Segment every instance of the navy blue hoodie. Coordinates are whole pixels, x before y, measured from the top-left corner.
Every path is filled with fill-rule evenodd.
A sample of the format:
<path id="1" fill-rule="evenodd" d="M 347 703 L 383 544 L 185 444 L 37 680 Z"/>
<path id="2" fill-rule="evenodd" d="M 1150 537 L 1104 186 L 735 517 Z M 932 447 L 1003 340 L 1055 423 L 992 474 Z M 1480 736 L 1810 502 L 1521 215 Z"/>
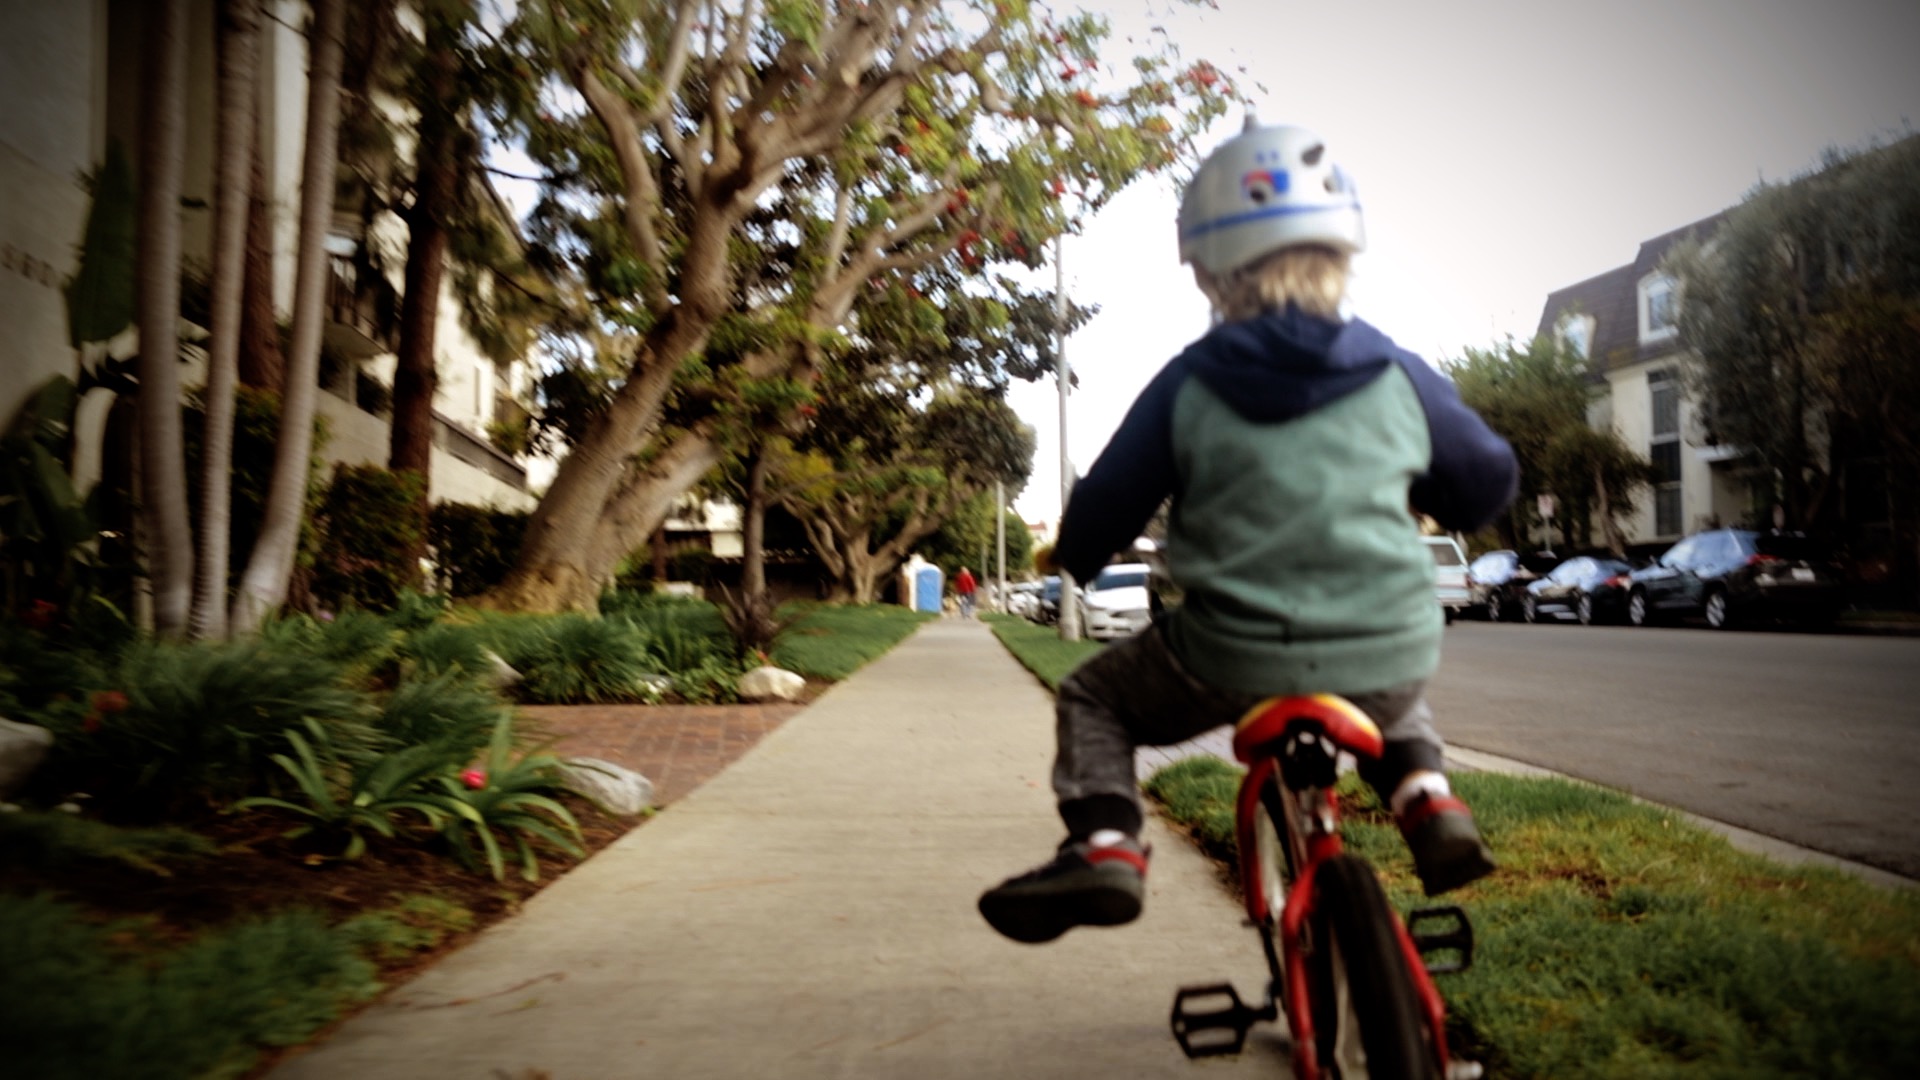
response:
<path id="1" fill-rule="evenodd" d="M 1508 506 L 1517 486 L 1517 465 L 1510 447 L 1461 401 L 1449 381 L 1364 321 L 1333 322 L 1290 309 L 1217 326 L 1162 368 L 1138 398 L 1105 450 L 1073 490 L 1054 558 L 1079 581 L 1089 579 L 1116 552 L 1130 545 L 1165 498 L 1174 498 L 1166 558 L 1186 600 L 1167 620 L 1168 639 L 1188 669 L 1217 685 L 1263 693 L 1368 693 L 1430 676 L 1437 662 L 1442 616 L 1432 591 L 1433 564 L 1409 508 L 1428 514 L 1449 530 L 1477 530 Z"/>

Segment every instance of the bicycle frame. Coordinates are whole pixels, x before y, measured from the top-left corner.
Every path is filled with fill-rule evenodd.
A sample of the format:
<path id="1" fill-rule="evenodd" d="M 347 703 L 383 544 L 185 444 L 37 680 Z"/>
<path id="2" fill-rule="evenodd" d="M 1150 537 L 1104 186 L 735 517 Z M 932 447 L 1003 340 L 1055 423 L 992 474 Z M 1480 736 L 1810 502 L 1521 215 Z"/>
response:
<path id="1" fill-rule="evenodd" d="M 1312 929 L 1319 899 L 1315 875 L 1328 861 L 1343 854 L 1337 799 L 1332 790 L 1340 752 L 1368 759 L 1379 757 L 1383 745 L 1377 728 L 1353 705 L 1329 694 L 1266 701 L 1249 712 L 1236 728 L 1234 753 L 1249 766 L 1236 798 L 1236 835 L 1246 913 L 1260 935 L 1271 978 L 1266 1002 L 1258 1009 L 1243 1005 L 1231 985 L 1182 989 L 1174 1007 L 1174 1033 L 1190 1057 L 1238 1051 L 1252 1022 L 1276 1019 L 1283 1005 L 1292 1037 L 1294 1073 L 1301 1080 L 1318 1080 L 1323 1074 L 1314 1024 L 1315 986 L 1308 970 Z M 1444 1030 L 1444 1006 L 1422 954 L 1441 947 L 1461 950 L 1460 963 L 1437 971 L 1461 970 L 1471 961 L 1471 927 L 1457 906 L 1417 911 L 1412 918 L 1450 917 L 1457 920 L 1455 932 L 1417 937 L 1399 917 L 1388 910 L 1440 1074 L 1444 1077 L 1479 1075 L 1474 1065 L 1450 1061 Z M 1267 896 L 1267 875 L 1257 834 L 1263 818 L 1271 819 L 1264 792 L 1277 791 L 1280 805 L 1277 839 L 1287 865 L 1277 868 L 1285 899 Z M 1233 1043 L 1195 1049 L 1187 1035 L 1210 1028 L 1235 1030 Z M 1220 994 L 1233 999 L 1226 1009 L 1204 1013 L 1183 1011 L 1188 998 Z"/>

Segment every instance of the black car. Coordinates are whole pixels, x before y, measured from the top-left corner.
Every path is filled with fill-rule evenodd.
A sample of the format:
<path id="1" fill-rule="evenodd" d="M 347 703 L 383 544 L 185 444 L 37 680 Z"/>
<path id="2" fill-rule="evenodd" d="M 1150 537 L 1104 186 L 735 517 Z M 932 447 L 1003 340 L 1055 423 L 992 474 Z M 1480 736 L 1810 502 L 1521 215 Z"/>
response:
<path id="1" fill-rule="evenodd" d="M 1601 556 L 1577 556 L 1559 564 L 1546 575 L 1530 583 L 1522 600 L 1522 618 L 1529 623 L 1546 620 L 1571 619 L 1585 625 L 1619 620 L 1625 613 L 1631 565 L 1618 559 Z"/>
<path id="2" fill-rule="evenodd" d="M 1710 627 L 1725 629 L 1747 620 L 1782 617 L 1813 626 L 1832 622 L 1844 605 L 1844 582 L 1819 546 L 1800 533 L 1719 529 L 1686 536 L 1651 565 L 1631 574 L 1627 619 L 1636 627 L 1689 615 L 1702 615 Z"/>
<path id="3" fill-rule="evenodd" d="M 1520 617 L 1527 586 L 1559 564 L 1561 558 L 1547 551 L 1524 556 L 1510 550 L 1499 550 L 1480 555 L 1469 565 L 1467 573 L 1471 606 L 1480 608 L 1489 621 L 1498 622 Z"/>

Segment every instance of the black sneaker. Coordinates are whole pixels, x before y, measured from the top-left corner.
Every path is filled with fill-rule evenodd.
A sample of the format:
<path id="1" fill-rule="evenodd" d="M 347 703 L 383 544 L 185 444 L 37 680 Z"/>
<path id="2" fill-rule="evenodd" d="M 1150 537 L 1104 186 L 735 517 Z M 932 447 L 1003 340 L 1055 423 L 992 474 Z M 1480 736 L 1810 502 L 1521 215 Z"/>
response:
<path id="1" fill-rule="evenodd" d="M 1491 852 L 1482 839 L 1468 807 L 1456 798 L 1427 794 L 1415 799 L 1397 817 L 1399 827 L 1414 858 L 1416 871 L 1428 896 L 1435 896 L 1470 883 L 1492 872 L 1497 867 Z"/>
<path id="2" fill-rule="evenodd" d="M 1117 844 L 1099 847 L 1068 839 L 1050 863 L 1009 880 L 981 895 L 978 910 L 994 929 L 1012 940 L 1033 944 L 1051 941 L 1072 927 L 1082 925 L 1115 926 L 1137 919 L 1143 904 L 1145 874 L 1151 849 L 1130 837 Z"/>

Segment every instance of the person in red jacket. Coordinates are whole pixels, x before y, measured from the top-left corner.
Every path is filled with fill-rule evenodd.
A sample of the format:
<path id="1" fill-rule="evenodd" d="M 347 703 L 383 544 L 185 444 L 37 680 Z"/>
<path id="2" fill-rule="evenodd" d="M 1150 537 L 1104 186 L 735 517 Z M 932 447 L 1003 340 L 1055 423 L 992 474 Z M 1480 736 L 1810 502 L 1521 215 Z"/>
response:
<path id="1" fill-rule="evenodd" d="M 963 618 L 971 618 L 974 610 L 977 582 L 967 567 L 961 566 L 954 580 L 954 585 Z"/>

